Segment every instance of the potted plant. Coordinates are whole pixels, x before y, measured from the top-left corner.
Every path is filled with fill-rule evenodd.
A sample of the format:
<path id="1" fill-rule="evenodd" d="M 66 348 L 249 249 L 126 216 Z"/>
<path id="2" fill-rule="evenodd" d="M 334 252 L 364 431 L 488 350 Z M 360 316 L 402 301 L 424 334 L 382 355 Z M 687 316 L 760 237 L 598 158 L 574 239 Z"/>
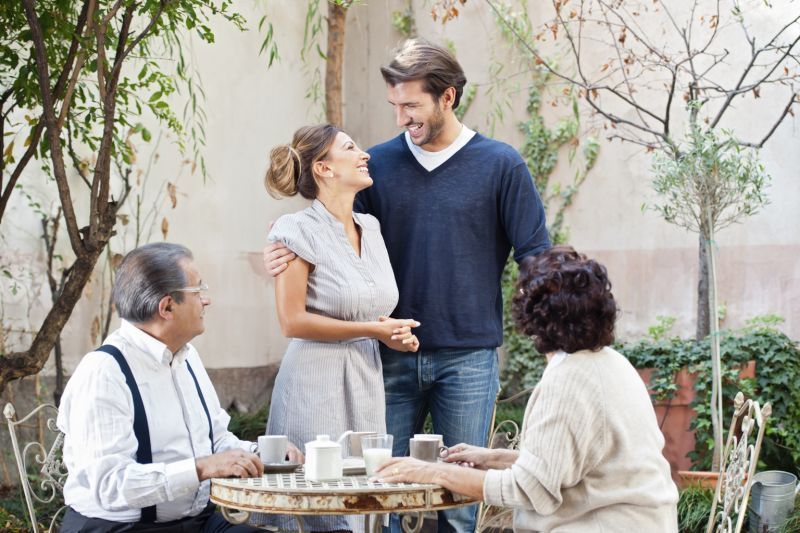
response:
<path id="1" fill-rule="evenodd" d="M 716 249 L 715 236 L 719 230 L 756 213 L 767 201 L 765 190 L 769 180 L 763 165 L 752 150 L 746 148 L 726 131 L 720 135 L 713 129 L 701 129 L 696 122 L 700 102 L 689 102 L 690 114 L 695 120 L 690 123 L 690 131 L 684 146 L 671 156 L 660 153 L 655 155 L 653 167 L 654 174 L 653 187 L 663 201 L 652 207 L 668 222 L 698 234 L 705 253 L 709 285 L 708 302 L 698 302 L 698 305 L 707 305 L 710 319 L 710 344 L 712 373 L 711 416 L 715 443 L 712 470 L 717 470 L 723 451 L 722 397 L 719 322 L 719 315 L 716 291 Z"/>

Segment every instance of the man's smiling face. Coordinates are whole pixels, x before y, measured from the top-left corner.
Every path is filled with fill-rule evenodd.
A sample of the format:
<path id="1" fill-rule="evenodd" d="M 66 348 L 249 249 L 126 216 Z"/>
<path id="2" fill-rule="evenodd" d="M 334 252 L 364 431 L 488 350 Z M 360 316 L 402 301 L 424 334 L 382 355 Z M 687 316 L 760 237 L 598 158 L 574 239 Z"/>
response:
<path id="1" fill-rule="evenodd" d="M 389 103 L 393 105 L 397 126 L 406 128 L 414 144 L 424 149 L 429 149 L 443 132 L 445 125 L 445 115 L 439 100 L 432 95 L 424 91 L 424 80 L 413 80 L 392 85 L 387 84 L 388 98 Z"/>

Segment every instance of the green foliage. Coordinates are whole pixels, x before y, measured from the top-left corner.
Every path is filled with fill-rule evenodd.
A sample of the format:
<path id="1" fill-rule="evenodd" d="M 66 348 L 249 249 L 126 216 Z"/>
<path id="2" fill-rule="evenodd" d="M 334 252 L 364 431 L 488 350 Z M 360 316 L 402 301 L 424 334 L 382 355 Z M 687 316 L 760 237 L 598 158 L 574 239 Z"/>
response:
<path id="1" fill-rule="evenodd" d="M 745 328 L 737 331 L 725 331 L 721 333 L 720 343 L 722 368 L 724 422 L 727 426 L 736 392 L 741 391 L 762 404 L 772 402 L 772 415 L 769 419 L 760 458 L 762 464 L 770 468 L 797 472 L 800 465 L 800 390 L 795 385 L 800 379 L 800 346 L 774 327 L 781 320 L 773 315 L 750 320 Z M 698 468 L 707 469 L 711 466 L 713 442 L 710 413 L 711 376 L 710 341 L 708 337 L 700 341 L 667 336 L 673 319 L 660 317 L 660 323 L 650 329 L 650 336 L 637 342 L 616 346 L 636 368 L 655 368 L 650 384 L 654 400 L 662 400 L 672 397 L 675 391 L 674 376 L 682 368 L 686 367 L 697 376 L 695 384 L 696 396 L 692 406 L 696 413 L 691 426 L 696 432 L 696 450 L 689 455 Z M 741 378 L 740 373 L 748 361 L 756 361 L 756 379 Z"/>
<path id="2" fill-rule="evenodd" d="M 22 488 L 17 486 L 1 486 L 0 491 L 0 532 L 7 533 L 25 533 L 32 531 Z M 52 502 L 46 503 L 35 502 L 35 512 L 40 531 L 46 531 L 51 520 L 64 504 L 63 496 L 59 495 Z M 63 513 L 58 516 L 63 517 Z"/>
<path id="3" fill-rule="evenodd" d="M 772 469 L 800 472 L 800 389 L 796 386 L 800 379 L 800 348 L 797 343 L 769 325 L 753 321 L 740 332 L 725 333 L 721 339 L 721 355 L 724 371 L 722 376 L 724 407 L 726 415 L 723 420 L 727 425 L 731 411 L 730 404 L 737 390 L 741 390 L 748 396 L 759 400 L 762 405 L 767 402 L 772 403 L 772 414 L 768 422 L 759 462 Z M 693 407 L 697 413 L 693 426 L 696 431 L 697 444 L 694 454 L 690 456 L 702 469 L 711 464 L 709 443 L 711 436 L 710 429 L 706 423 L 710 415 L 710 360 L 706 358 L 689 368 L 699 373 L 696 385 L 697 394 Z M 738 369 L 751 360 L 756 362 L 756 380 L 739 378 Z"/>
<path id="4" fill-rule="evenodd" d="M 507 420 L 514 421 L 521 429 L 527 402 L 530 396 L 525 396 L 512 403 L 502 403 L 498 405 L 495 418 L 495 423 Z"/>
<path id="5" fill-rule="evenodd" d="M 468 84 L 465 88 L 459 103 L 459 107 L 454 110 L 454 113 L 459 121 L 463 121 L 464 116 L 469 109 L 477 93 L 477 86 L 474 84 Z"/>
<path id="6" fill-rule="evenodd" d="M 546 365 L 545 359 L 535 348 L 531 339 L 518 333 L 511 315 L 511 302 L 516 286 L 516 281 L 518 277 L 518 265 L 511 259 L 507 262 L 502 279 L 502 290 L 504 306 L 503 325 L 505 344 L 506 358 L 501 377 L 501 385 L 504 397 L 508 397 L 521 390 L 532 387 L 539 381 Z"/>
<path id="7" fill-rule="evenodd" d="M 243 30 L 244 19 L 231 11 L 231 1 L 187 0 L 168 2 L 162 7 L 160 2 L 118 3 L 107 0 L 96 2 L 94 18 L 120 16 L 130 5 L 134 10 L 134 22 L 124 45 L 130 47 L 130 55 L 120 77 L 113 110 L 113 160 L 130 163 L 135 156 L 128 135 L 137 132 L 145 142 L 150 140 L 150 133 L 140 122 L 146 110 L 175 134 L 182 151 L 190 142 L 194 156 L 202 159 L 198 148 L 205 144 L 205 116 L 196 104 L 203 91 L 193 79 L 194 73 L 187 65 L 181 40 L 187 38 L 186 29 L 206 42 L 213 43 L 214 35 L 209 26 L 209 18 L 218 14 Z M 12 106 L 29 112 L 24 121 L 14 121 L 4 114 L 5 135 L 10 137 L 4 150 L 6 164 L 15 162 L 15 150 L 30 145 L 33 129 L 41 119 L 34 114 L 43 104 L 37 73 L 32 37 L 21 2 L 4 2 L 0 8 L 0 23 L 5 30 L 0 37 L 0 85 L 11 92 L 3 96 Z M 99 148 L 107 109 L 98 80 L 107 81 L 120 54 L 114 48 L 119 38 L 120 24 L 107 24 L 101 41 L 95 34 L 83 34 L 76 42 L 78 60 L 83 62 L 76 79 L 72 100 L 65 117 L 65 134 L 61 140 L 71 153 L 73 145 L 84 145 L 94 152 Z M 63 0 L 40 1 L 36 2 L 36 11 L 42 25 L 48 71 L 53 85 L 63 69 L 68 56 L 82 2 Z M 173 109 L 170 96 L 185 89 L 188 102 L 180 118 Z M 49 147 L 49 139 L 43 134 L 36 156 L 45 160 Z M 152 19 L 152 30 L 140 41 L 134 40 Z M 102 26 L 97 19 L 94 27 Z M 62 93 L 54 96 L 60 101 Z"/>
<path id="8" fill-rule="evenodd" d="M 797 533 L 800 529 L 800 498 L 797 498 L 795 502 L 795 506 L 791 513 L 784 524 L 783 523 L 779 530 L 779 533 Z"/>
<path id="9" fill-rule="evenodd" d="M 409 0 L 405 8 L 406 9 L 393 11 L 392 16 L 392 26 L 405 38 L 410 38 L 416 35 L 417 31 L 413 8 L 410 0 Z"/>
<path id="10" fill-rule="evenodd" d="M 705 533 L 708 521 L 714 494 L 713 489 L 696 486 L 690 486 L 680 491 L 678 506 L 678 515 L 679 531 L 682 533 Z"/>
<path id="11" fill-rule="evenodd" d="M 23 521 L 16 515 L 5 509 L 5 502 L 0 499 L 0 531 L 7 533 L 26 533 L 31 530 L 27 522 Z"/>
<path id="12" fill-rule="evenodd" d="M 754 214 L 768 202 L 766 191 L 770 178 L 755 151 L 744 147 L 728 132 L 703 131 L 696 127 L 690 132 L 686 150 L 675 154 L 656 153 L 653 160 L 654 189 L 663 202 L 652 207 L 668 222 L 706 237 L 727 226 Z"/>
<path id="13" fill-rule="evenodd" d="M 272 22 L 268 20 L 266 15 L 263 15 L 260 20 L 258 26 L 258 30 L 264 33 L 264 38 L 261 46 L 259 50 L 259 55 L 266 53 L 268 57 L 268 64 L 267 68 L 270 68 L 275 62 L 280 60 L 279 49 L 278 51 L 277 43 L 274 37 L 274 28 Z M 264 29 L 266 25 L 266 30 Z"/>
<path id="14" fill-rule="evenodd" d="M 227 428 L 240 439 L 256 442 L 259 435 L 264 435 L 269 411 L 269 402 L 261 407 L 257 411 L 249 412 L 242 412 L 232 409 L 228 411 L 231 419 Z"/>

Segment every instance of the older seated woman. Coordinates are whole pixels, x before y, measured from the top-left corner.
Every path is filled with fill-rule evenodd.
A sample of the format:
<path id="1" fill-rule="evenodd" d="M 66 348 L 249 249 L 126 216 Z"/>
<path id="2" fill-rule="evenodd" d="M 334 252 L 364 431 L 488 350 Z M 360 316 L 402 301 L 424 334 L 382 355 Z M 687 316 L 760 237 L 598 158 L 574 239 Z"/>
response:
<path id="1" fill-rule="evenodd" d="M 517 327 L 534 340 L 537 349 L 549 362 L 526 407 L 519 451 L 481 448 L 462 444 L 450 448 L 446 461 L 472 465 L 472 469 L 447 463 L 431 464 L 408 458 L 396 458 L 384 464 L 375 475 L 383 481 L 436 483 L 452 491 L 483 500 L 488 504 L 514 508 L 514 531 L 581 532 L 608 531 L 677 532 L 677 489 L 670 476 L 670 468 L 662 453 L 664 441 L 645 385 L 626 358 L 611 348 L 617 309 L 605 267 L 575 252 L 571 247 L 555 247 L 523 264 L 512 308 Z"/>

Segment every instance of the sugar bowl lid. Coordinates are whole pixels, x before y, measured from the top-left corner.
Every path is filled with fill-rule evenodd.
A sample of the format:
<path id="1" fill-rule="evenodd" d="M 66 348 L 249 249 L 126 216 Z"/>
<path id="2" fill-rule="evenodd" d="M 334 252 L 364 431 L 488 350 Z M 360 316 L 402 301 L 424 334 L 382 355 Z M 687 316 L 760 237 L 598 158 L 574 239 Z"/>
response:
<path id="1" fill-rule="evenodd" d="M 305 446 L 306 450 L 311 449 L 327 449 L 342 448 L 337 442 L 331 440 L 329 435 L 323 434 L 316 436 L 316 440 L 306 443 Z"/>

